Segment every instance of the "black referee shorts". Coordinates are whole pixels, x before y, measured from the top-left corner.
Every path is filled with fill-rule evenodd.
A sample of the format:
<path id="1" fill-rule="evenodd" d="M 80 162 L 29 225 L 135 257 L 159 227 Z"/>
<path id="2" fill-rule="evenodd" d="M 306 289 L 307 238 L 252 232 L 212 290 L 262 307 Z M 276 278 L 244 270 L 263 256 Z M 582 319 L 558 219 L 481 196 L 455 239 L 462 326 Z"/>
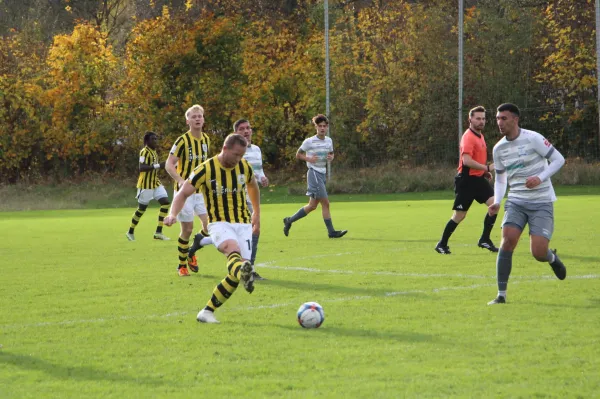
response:
<path id="1" fill-rule="evenodd" d="M 459 174 L 455 178 L 455 201 L 452 209 L 467 212 L 474 200 L 481 204 L 486 202 L 491 197 L 494 195 L 494 191 L 491 185 L 485 177 L 469 176 L 464 176 Z"/>

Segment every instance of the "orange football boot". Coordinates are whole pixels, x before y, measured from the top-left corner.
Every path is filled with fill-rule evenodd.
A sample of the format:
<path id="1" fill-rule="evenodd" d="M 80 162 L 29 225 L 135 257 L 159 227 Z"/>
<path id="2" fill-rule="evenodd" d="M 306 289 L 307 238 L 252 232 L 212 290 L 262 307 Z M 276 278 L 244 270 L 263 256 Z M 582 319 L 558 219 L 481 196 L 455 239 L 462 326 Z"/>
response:
<path id="1" fill-rule="evenodd" d="M 190 276 L 190 275 L 188 271 L 187 267 L 182 267 L 178 269 L 178 274 L 181 278 L 182 277 Z"/>
<path id="2" fill-rule="evenodd" d="M 191 271 L 195 273 L 198 273 L 199 269 L 196 256 L 195 255 L 191 257 L 188 257 L 187 262 L 188 262 L 188 266 Z"/>

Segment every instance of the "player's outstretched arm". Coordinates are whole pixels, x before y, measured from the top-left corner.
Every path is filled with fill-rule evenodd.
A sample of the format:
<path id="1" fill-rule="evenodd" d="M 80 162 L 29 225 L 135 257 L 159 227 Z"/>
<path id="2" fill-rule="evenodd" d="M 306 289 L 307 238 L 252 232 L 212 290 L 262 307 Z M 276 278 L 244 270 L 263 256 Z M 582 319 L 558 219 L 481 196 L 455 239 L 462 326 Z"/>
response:
<path id="1" fill-rule="evenodd" d="M 165 169 L 174 181 L 178 183 L 179 187 L 180 187 L 184 184 L 185 180 L 178 174 L 176 168 L 179 158 L 172 154 L 170 154 L 166 162 L 165 163 Z"/>
<path id="2" fill-rule="evenodd" d="M 493 206 L 497 205 L 496 212 L 499 208 L 500 204 L 506 193 L 507 187 L 507 176 L 505 170 L 499 170 L 501 171 L 496 170 L 496 179 L 494 185 L 494 203 L 489 207 L 491 211 Z M 492 215 L 492 213 L 489 214 Z"/>
<path id="3" fill-rule="evenodd" d="M 192 195 L 196 190 L 194 186 L 188 181 L 186 181 L 176 195 L 174 196 L 169 215 L 164 219 L 164 223 L 167 227 L 173 225 L 176 221 L 177 216 L 183 207 L 188 197 Z"/>
<path id="4" fill-rule="evenodd" d="M 247 184 L 248 193 L 252 206 L 253 210 L 252 217 L 252 228 L 253 234 L 260 234 L 260 190 L 257 182 L 254 176 L 251 181 Z"/>
<path id="5" fill-rule="evenodd" d="M 500 159 L 499 153 L 497 151 L 497 146 L 495 146 L 493 152 L 493 162 L 495 172 L 494 193 L 494 201 L 488 208 L 488 212 L 491 217 L 499 212 L 500 204 L 506 193 L 507 187 L 508 186 L 506 169 L 504 167 Z"/>
<path id="6" fill-rule="evenodd" d="M 560 170 L 565 163 L 565 160 L 562 154 L 555 148 L 552 148 L 555 150 L 547 157 L 550 162 L 548 166 L 543 172 L 538 175 L 539 179 L 543 182 L 552 176 Z"/>

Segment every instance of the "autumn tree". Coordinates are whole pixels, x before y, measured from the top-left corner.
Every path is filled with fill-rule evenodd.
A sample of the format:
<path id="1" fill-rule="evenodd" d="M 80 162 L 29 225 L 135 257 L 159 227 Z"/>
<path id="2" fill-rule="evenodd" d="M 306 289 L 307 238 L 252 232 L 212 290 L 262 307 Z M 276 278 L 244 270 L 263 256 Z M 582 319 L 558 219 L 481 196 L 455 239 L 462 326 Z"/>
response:
<path id="1" fill-rule="evenodd" d="M 45 47 L 38 41 L 31 40 L 30 36 L 19 34 L 15 34 L 8 37 L 0 38 L 0 173 L 3 179 L 13 183 L 30 176 L 39 176 L 39 160 L 38 156 L 42 141 L 42 136 L 41 132 L 47 124 L 47 110 L 40 104 L 40 98 L 42 93 L 41 78 L 44 72 Z"/>
<path id="2" fill-rule="evenodd" d="M 314 132 L 310 125 L 310 118 L 318 113 L 324 113 L 323 42 L 320 31 L 315 31 L 313 24 L 307 34 L 301 35 L 283 21 L 276 24 L 256 22 L 250 26 L 244 42 L 244 72 L 248 81 L 242 88 L 243 95 L 240 103 L 242 114 L 247 115 L 256 127 L 258 141 L 271 164 L 283 167 L 293 160 L 297 148 L 306 137 Z"/>
<path id="3" fill-rule="evenodd" d="M 332 107 L 335 111 L 336 132 L 344 138 L 341 143 L 352 143 L 359 148 L 347 148 L 348 152 L 354 152 L 352 163 L 358 166 L 366 166 L 384 162 L 390 159 L 412 163 L 442 161 L 445 155 L 450 129 L 438 129 L 450 121 L 453 115 L 449 113 L 456 108 L 455 98 L 455 38 L 449 33 L 454 21 L 448 10 L 441 8 L 427 8 L 421 5 L 397 0 L 383 7 L 365 8 L 338 23 L 333 34 L 334 51 L 332 56 L 334 89 Z"/>
<path id="4" fill-rule="evenodd" d="M 597 104 L 597 86 L 595 40 L 595 30 L 590 28 L 595 26 L 595 13 L 594 2 L 590 0 L 574 1 L 556 0 L 549 3 L 543 14 L 544 28 L 539 46 L 544 56 L 544 61 L 535 78 L 542 86 L 543 90 L 542 94 L 549 109 L 542 117 L 552 129 L 555 135 L 560 141 L 560 148 L 568 155 L 598 156 L 599 152 Z"/>
<path id="5" fill-rule="evenodd" d="M 162 16 L 139 24 L 136 28 L 128 45 L 124 67 L 124 80 L 120 88 L 122 105 L 130 115 L 127 124 L 132 135 L 131 140 L 138 142 L 144 130 L 152 129 L 163 135 L 165 145 L 187 130 L 184 113 L 187 108 L 197 103 L 205 107 L 206 117 L 205 129 L 216 136 L 215 145 L 231 130 L 231 124 L 238 116 L 238 104 L 244 79 L 241 73 L 242 63 L 241 37 L 238 27 L 238 21 L 226 18 L 205 18 L 192 24 L 186 24 L 184 19 L 172 17 L 165 6 Z"/>
<path id="6" fill-rule="evenodd" d="M 106 35 L 94 26 L 87 24 L 77 25 L 72 34 L 56 36 L 48 56 L 47 62 L 49 70 L 45 82 L 47 88 L 43 101 L 52 109 L 51 124 L 44 133 L 46 156 L 48 160 L 53 160 L 56 166 L 61 165 L 63 175 L 67 175 L 92 170 L 106 164 L 108 155 L 112 153 L 116 134 L 115 123 L 109 105 L 112 85 L 117 61 L 106 41 Z"/>

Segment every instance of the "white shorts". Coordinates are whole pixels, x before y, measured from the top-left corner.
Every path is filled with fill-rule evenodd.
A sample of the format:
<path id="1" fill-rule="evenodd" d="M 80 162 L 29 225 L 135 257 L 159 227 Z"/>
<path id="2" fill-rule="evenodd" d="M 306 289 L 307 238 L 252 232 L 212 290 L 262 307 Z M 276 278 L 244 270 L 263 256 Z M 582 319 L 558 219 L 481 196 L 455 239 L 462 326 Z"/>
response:
<path id="1" fill-rule="evenodd" d="M 194 215 L 202 215 L 207 214 L 204 199 L 202 194 L 198 193 L 194 193 L 189 197 L 187 198 L 185 203 L 182 209 L 177 216 L 177 220 L 180 222 L 194 222 Z"/>
<path id="2" fill-rule="evenodd" d="M 137 192 L 136 198 L 140 204 L 147 205 L 153 199 L 157 201 L 162 198 L 168 197 L 167 193 L 163 185 L 161 185 L 154 189 L 138 189 Z"/>
<path id="3" fill-rule="evenodd" d="M 235 240 L 238 244 L 240 249 L 240 253 L 243 259 L 250 259 L 252 252 L 252 225 L 250 224 L 233 223 L 223 222 L 214 222 L 208 224 L 208 232 L 213 241 L 215 247 L 219 248 L 221 244 L 228 240 Z"/>

